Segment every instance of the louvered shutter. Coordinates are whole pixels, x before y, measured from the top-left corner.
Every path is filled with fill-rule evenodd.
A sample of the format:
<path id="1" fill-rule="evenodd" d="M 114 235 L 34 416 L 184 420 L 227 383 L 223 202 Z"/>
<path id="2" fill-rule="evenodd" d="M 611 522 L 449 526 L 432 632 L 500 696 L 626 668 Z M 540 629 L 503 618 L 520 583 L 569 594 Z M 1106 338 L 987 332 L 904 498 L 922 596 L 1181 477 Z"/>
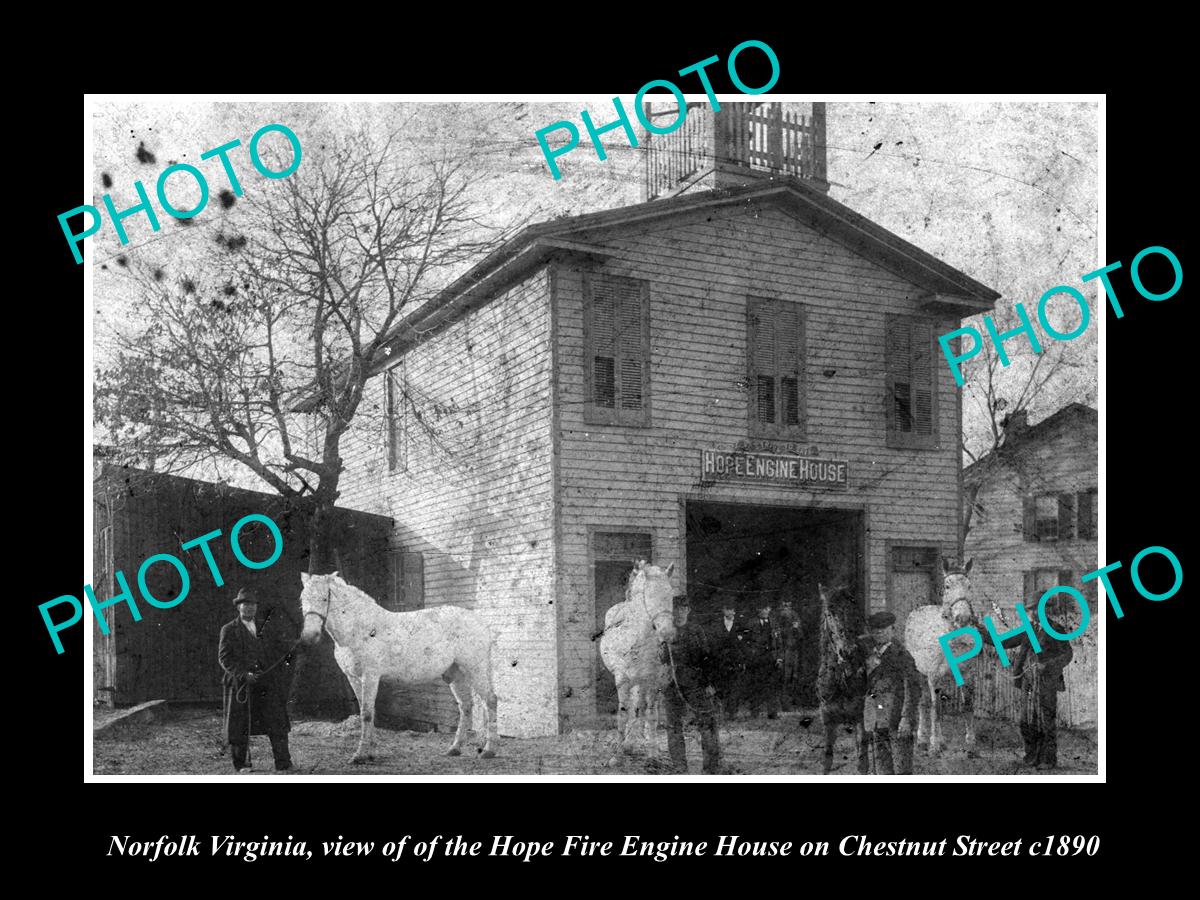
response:
<path id="1" fill-rule="evenodd" d="M 887 332 L 885 362 L 890 382 L 889 399 L 891 429 L 905 434 L 912 431 L 912 387 L 910 369 L 910 362 L 912 346 L 912 327 L 910 322 L 899 318 L 891 319 Z"/>
<path id="2" fill-rule="evenodd" d="M 593 277 L 591 281 L 591 331 L 593 378 L 592 402 L 599 407 L 611 409 L 616 407 L 616 378 L 618 343 L 617 338 L 619 298 L 610 281 L 599 277 Z"/>
<path id="3" fill-rule="evenodd" d="M 776 352 L 779 375 L 779 421 L 785 428 L 798 426 L 800 422 L 801 359 L 803 340 L 803 318 L 798 305 L 788 302 L 779 302 L 778 307 Z"/>
<path id="4" fill-rule="evenodd" d="M 616 293 L 618 300 L 618 327 L 617 342 L 620 378 L 619 387 L 619 402 L 621 410 L 641 410 L 643 406 L 643 309 L 643 288 L 641 282 L 628 279 L 619 279 L 616 283 Z"/>
<path id="5" fill-rule="evenodd" d="M 1022 531 L 1023 541 L 1035 541 L 1039 540 L 1037 532 L 1036 521 L 1036 499 L 1032 496 L 1027 496 L 1023 498 L 1023 510 Z"/>
<path id="6" fill-rule="evenodd" d="M 1071 493 L 1059 493 L 1058 500 L 1059 540 L 1069 540 L 1075 538 L 1075 526 L 1076 508 L 1075 495 Z"/>
<path id="7" fill-rule="evenodd" d="M 933 431 L 932 410 L 932 367 L 931 363 L 932 329 L 928 323 L 914 322 L 911 329 L 911 379 L 913 431 L 921 435 L 931 435 Z"/>
<path id="8" fill-rule="evenodd" d="M 754 405 L 754 415 L 757 422 L 773 425 L 776 421 L 776 330 L 775 311 L 771 304 L 761 301 L 753 301 L 751 309 L 752 337 L 751 341 L 752 363 L 752 386 Z"/>

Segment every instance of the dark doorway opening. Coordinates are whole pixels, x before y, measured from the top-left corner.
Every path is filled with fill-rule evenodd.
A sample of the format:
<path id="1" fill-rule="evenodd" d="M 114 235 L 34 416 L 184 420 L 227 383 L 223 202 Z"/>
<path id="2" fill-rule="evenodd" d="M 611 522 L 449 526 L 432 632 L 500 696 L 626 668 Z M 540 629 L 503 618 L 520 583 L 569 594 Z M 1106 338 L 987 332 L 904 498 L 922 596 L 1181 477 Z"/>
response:
<path id="1" fill-rule="evenodd" d="M 864 513 L 860 510 L 761 506 L 688 500 L 686 507 L 687 585 L 695 621 L 714 630 L 722 626 L 722 606 L 733 602 L 740 623 L 753 622 L 763 602 L 769 602 L 777 615 L 782 601 L 790 598 L 799 621 L 799 666 L 794 699 L 805 708 L 816 706 L 815 681 L 817 673 L 820 605 L 818 583 L 831 587 L 847 585 L 864 610 L 863 565 Z"/>

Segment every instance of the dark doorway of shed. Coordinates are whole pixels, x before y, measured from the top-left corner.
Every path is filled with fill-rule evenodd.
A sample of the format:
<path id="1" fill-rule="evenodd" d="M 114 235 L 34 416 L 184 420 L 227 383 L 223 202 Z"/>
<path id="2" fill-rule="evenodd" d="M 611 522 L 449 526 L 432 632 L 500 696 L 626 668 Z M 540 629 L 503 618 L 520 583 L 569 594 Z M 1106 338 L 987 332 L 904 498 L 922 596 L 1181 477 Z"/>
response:
<path id="1" fill-rule="evenodd" d="M 713 502 L 688 502 L 686 508 L 687 582 L 693 620 L 713 630 L 723 627 L 722 606 L 731 602 L 737 609 L 737 629 L 754 622 L 762 605 L 769 602 L 777 618 L 783 600 L 791 600 L 799 622 L 797 675 L 791 688 L 792 702 L 808 709 L 816 706 L 820 601 L 817 584 L 832 586 L 847 585 L 863 607 L 863 512 L 856 510 L 745 505 Z"/>

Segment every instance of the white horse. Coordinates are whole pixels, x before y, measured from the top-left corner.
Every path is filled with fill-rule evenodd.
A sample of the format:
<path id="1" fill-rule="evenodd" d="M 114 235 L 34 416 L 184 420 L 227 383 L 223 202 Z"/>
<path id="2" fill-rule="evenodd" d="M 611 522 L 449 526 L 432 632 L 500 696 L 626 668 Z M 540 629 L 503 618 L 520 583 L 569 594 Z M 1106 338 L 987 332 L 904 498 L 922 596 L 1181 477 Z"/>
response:
<path id="1" fill-rule="evenodd" d="M 939 720 L 936 688 L 939 681 L 953 678 L 938 638 L 950 631 L 977 623 L 970 599 L 969 573 L 974 560 L 970 560 L 960 569 L 950 567 L 949 560 L 943 560 L 944 584 L 942 604 L 920 606 L 910 612 L 904 629 L 904 644 L 928 682 L 928 693 L 922 691 L 916 742 L 920 748 L 927 744 L 930 756 L 937 756 L 943 747 L 941 724 Z M 968 702 L 965 744 L 968 756 L 976 756 L 974 702 Z M 979 656 L 960 667 L 964 680 L 963 690 L 973 694 L 974 663 L 983 657 Z M 951 641 L 951 648 L 956 655 L 965 653 L 971 646 L 971 637 L 961 636 Z"/>
<path id="2" fill-rule="evenodd" d="M 664 570 L 641 559 L 631 573 L 625 592 L 626 601 L 613 605 L 606 614 L 604 630 L 600 639 L 601 659 L 614 677 L 618 695 L 617 731 L 620 750 L 629 752 L 631 733 L 638 717 L 642 720 L 643 742 L 655 732 L 647 733 L 647 708 L 653 703 L 657 710 L 657 694 L 666 677 L 667 668 L 660 658 L 660 643 L 674 639 L 676 631 L 673 616 L 673 590 L 670 580 L 674 567 L 673 563 Z"/>
<path id="3" fill-rule="evenodd" d="M 474 612 L 460 607 L 442 606 L 408 612 L 391 612 L 379 606 L 367 593 L 349 585 L 335 572 L 329 575 L 301 575 L 303 586 L 301 601 L 305 621 L 300 640 L 308 646 L 318 642 L 323 627 L 335 642 L 335 658 L 348 679 L 359 702 L 361 725 L 360 742 L 351 762 L 359 764 L 372 757 L 375 705 L 380 678 L 385 676 L 408 684 L 447 681 L 460 711 L 457 732 L 447 755 L 458 757 L 471 720 L 473 692 L 485 702 L 485 742 L 481 757 L 494 758 L 497 739 L 497 699 L 492 683 L 490 631 Z"/>

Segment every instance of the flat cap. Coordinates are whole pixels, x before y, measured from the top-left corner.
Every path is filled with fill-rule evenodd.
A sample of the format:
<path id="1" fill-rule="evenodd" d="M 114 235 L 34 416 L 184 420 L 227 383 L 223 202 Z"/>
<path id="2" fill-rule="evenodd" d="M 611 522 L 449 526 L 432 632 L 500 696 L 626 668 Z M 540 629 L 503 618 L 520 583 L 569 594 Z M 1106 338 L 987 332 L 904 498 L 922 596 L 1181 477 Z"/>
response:
<path id="1" fill-rule="evenodd" d="M 883 611 L 872 614 L 867 620 L 868 628 L 872 630 L 882 629 L 895 624 L 896 618 L 894 614 L 890 612 Z"/>

